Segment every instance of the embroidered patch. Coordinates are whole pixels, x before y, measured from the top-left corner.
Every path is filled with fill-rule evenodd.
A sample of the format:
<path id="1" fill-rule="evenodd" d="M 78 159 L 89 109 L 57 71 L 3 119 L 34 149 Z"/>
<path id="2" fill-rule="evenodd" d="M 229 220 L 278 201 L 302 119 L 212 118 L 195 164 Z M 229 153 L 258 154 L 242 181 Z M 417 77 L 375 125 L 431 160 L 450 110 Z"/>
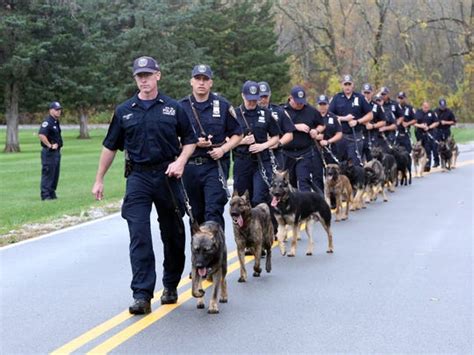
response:
<path id="1" fill-rule="evenodd" d="M 203 73 L 207 72 L 206 71 L 206 66 L 204 65 L 199 65 L 198 68 L 198 72 Z"/>
<path id="2" fill-rule="evenodd" d="M 48 121 L 47 123 L 46 121 L 42 123 L 42 127 L 45 128 L 48 126 Z"/>
<path id="3" fill-rule="evenodd" d="M 129 120 L 133 115 L 132 113 L 124 115 L 121 117 L 125 120 Z"/>
<path id="4" fill-rule="evenodd" d="M 166 115 L 175 116 L 176 112 L 174 108 L 173 107 L 169 107 L 167 106 L 163 108 L 163 114 Z"/>
<path id="5" fill-rule="evenodd" d="M 140 58 L 138 61 L 138 66 L 141 67 L 145 67 L 147 65 L 148 61 L 146 58 Z"/>
<path id="6" fill-rule="evenodd" d="M 300 98 L 304 98 L 304 92 L 302 91 L 298 91 L 297 96 Z"/>
<path id="7" fill-rule="evenodd" d="M 235 110 L 233 106 L 230 106 L 229 111 L 230 115 L 235 119 L 237 118 Z"/>
<path id="8" fill-rule="evenodd" d="M 250 94 L 254 95 L 257 94 L 258 90 L 259 89 L 255 86 L 250 86 L 249 90 Z"/>
<path id="9" fill-rule="evenodd" d="M 259 86 L 261 92 L 267 92 L 267 86 L 265 84 L 261 84 L 260 87 Z"/>
<path id="10" fill-rule="evenodd" d="M 274 118 L 275 121 L 278 121 L 279 119 L 278 113 L 277 112 L 273 112 L 271 113 L 273 118 Z"/>

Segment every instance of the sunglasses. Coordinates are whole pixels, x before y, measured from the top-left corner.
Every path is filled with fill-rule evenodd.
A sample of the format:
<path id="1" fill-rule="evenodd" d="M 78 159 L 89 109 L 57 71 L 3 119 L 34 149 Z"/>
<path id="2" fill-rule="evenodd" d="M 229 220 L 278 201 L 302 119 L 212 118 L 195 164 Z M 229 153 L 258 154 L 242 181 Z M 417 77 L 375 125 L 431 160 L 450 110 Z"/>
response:
<path id="1" fill-rule="evenodd" d="M 342 85 L 346 86 L 350 86 L 353 84 L 351 83 L 347 82 Z"/>

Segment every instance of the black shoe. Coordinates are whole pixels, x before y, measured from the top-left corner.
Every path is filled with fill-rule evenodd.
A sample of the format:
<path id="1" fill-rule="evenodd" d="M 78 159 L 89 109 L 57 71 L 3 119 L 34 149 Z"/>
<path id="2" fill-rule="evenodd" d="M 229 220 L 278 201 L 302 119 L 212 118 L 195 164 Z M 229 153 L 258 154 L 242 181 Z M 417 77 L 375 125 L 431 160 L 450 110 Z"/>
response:
<path id="1" fill-rule="evenodd" d="M 429 172 L 430 171 L 430 167 L 425 167 L 424 170 L 424 172 Z"/>
<path id="2" fill-rule="evenodd" d="M 439 163 L 435 163 L 433 166 L 433 168 L 435 168 L 439 167 Z"/>
<path id="3" fill-rule="evenodd" d="M 173 304 L 177 303 L 178 298 L 177 289 L 175 288 L 164 288 L 161 298 L 161 304 Z"/>
<path id="4" fill-rule="evenodd" d="M 151 306 L 150 301 L 143 299 L 134 299 L 134 303 L 129 307 L 129 313 L 137 315 L 146 314 L 151 313 Z"/>

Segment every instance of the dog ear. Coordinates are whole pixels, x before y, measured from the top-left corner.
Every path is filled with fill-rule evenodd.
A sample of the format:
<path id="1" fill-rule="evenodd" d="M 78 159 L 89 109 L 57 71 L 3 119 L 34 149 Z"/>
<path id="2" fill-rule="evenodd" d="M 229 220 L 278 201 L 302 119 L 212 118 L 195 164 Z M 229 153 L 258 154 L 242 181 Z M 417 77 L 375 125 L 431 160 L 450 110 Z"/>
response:
<path id="1" fill-rule="evenodd" d="M 250 200 L 250 197 L 248 189 L 247 191 L 246 189 L 243 195 L 242 195 L 245 199 Z"/>
<path id="2" fill-rule="evenodd" d="M 192 235 L 196 234 L 200 231 L 200 227 L 196 220 L 194 220 L 191 225 L 191 229 Z"/>
<path id="3" fill-rule="evenodd" d="M 232 197 L 238 197 L 239 195 L 237 190 L 235 188 L 233 191 Z"/>
<path id="4" fill-rule="evenodd" d="M 285 171 L 281 171 L 283 172 L 281 173 L 284 180 L 287 181 L 289 180 L 289 171 L 287 170 L 283 170 Z"/>

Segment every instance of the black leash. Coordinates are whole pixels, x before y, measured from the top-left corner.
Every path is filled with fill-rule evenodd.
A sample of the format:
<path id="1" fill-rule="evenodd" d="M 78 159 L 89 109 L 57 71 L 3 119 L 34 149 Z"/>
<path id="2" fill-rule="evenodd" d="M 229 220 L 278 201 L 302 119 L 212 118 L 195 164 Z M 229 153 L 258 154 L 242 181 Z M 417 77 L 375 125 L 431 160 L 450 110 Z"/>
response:
<path id="1" fill-rule="evenodd" d="M 325 151 L 329 153 L 333 160 L 338 164 L 340 164 L 339 160 L 337 158 L 329 147 L 325 146 L 323 146 L 323 149 L 325 149 Z"/>
<path id="2" fill-rule="evenodd" d="M 362 166 L 363 166 L 362 162 L 362 158 L 360 153 L 359 151 L 358 144 L 358 140 L 357 140 L 355 131 L 354 127 L 351 127 L 354 140 L 355 144 L 356 152 L 356 154 L 359 160 L 359 165 Z"/>

